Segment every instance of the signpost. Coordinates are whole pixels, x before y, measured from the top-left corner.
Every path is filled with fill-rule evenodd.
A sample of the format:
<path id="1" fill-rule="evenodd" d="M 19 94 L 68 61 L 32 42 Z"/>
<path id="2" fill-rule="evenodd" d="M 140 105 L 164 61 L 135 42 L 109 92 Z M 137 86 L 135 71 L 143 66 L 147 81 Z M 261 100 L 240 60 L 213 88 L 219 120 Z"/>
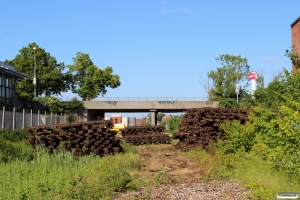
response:
<path id="1" fill-rule="evenodd" d="M 252 89 L 251 94 L 252 92 L 252 98 L 254 98 L 254 96 L 253 96 L 256 89 L 256 80 L 257 76 L 256 72 L 251 72 L 253 73 L 248 74 L 248 80 L 251 80 Z"/>
<path id="2" fill-rule="evenodd" d="M 235 86 L 236 90 L 236 94 L 239 94 L 240 87 L 239 84 L 236 84 Z"/>

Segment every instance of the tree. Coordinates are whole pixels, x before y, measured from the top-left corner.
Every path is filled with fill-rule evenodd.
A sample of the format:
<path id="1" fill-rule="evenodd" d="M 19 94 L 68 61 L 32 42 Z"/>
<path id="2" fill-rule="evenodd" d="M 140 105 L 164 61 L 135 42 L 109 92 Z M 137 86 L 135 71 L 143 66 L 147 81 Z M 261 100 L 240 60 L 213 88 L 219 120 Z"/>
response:
<path id="1" fill-rule="evenodd" d="M 300 69 L 300 58 L 297 52 L 297 50 L 295 46 L 294 47 L 293 45 L 292 50 L 286 50 L 285 56 L 289 57 L 292 63 L 295 67 L 296 69 Z"/>
<path id="2" fill-rule="evenodd" d="M 51 56 L 50 53 L 46 52 L 45 49 L 40 48 L 36 43 L 28 44 L 28 47 L 24 47 L 18 51 L 21 53 L 16 55 L 13 60 L 5 60 L 5 62 L 11 65 L 15 66 L 16 70 L 17 71 L 32 77 L 34 77 L 34 53 L 36 60 L 36 90 L 37 96 L 41 96 L 43 93 L 47 96 L 54 95 L 61 95 L 61 92 L 67 92 L 70 88 L 71 81 L 71 77 L 68 73 L 64 74 L 63 71 L 65 68 L 64 63 L 58 63 L 55 57 Z M 17 95 L 19 99 L 25 99 L 29 100 L 34 98 L 34 90 L 33 83 L 32 79 L 19 79 L 17 82 L 16 89 Z M 33 47 L 37 48 L 34 51 Z"/>
<path id="3" fill-rule="evenodd" d="M 59 98 L 55 97 L 45 96 L 47 97 L 39 97 L 38 100 L 42 102 L 45 102 L 45 105 L 48 110 L 49 111 L 53 113 L 65 113 L 69 114 L 71 111 L 75 111 L 83 107 L 83 102 L 78 100 L 77 98 L 72 98 L 71 101 L 66 102 L 62 102 Z"/>
<path id="4" fill-rule="evenodd" d="M 78 52 L 73 60 L 74 65 L 68 65 L 69 73 L 72 74 L 73 79 L 72 92 L 78 94 L 84 101 L 88 101 L 95 98 L 100 95 L 105 95 L 107 91 L 106 88 L 108 87 L 112 88 L 116 88 L 121 85 L 119 76 L 115 74 L 112 74 L 113 70 L 110 66 L 105 68 L 104 70 L 100 69 L 93 63 L 88 54 L 83 54 L 85 53 Z"/>
<path id="5" fill-rule="evenodd" d="M 257 102 L 266 108 L 278 109 L 281 104 L 285 104 L 287 99 L 295 101 L 300 102 L 300 71 L 290 72 L 288 70 L 284 69 L 284 71 L 277 76 L 272 82 L 270 82 L 266 88 L 261 88 L 256 91 L 254 95 Z"/>
<path id="6" fill-rule="evenodd" d="M 200 73 L 199 78 L 199 82 L 204 89 L 207 95 L 207 99 L 210 100 L 212 95 L 211 94 L 211 83 L 208 77 L 206 78 L 204 78 Z"/>
<path id="7" fill-rule="evenodd" d="M 157 121 L 161 121 L 164 115 L 165 116 L 167 115 L 163 113 L 162 113 L 158 113 L 157 116 Z"/>
<path id="8" fill-rule="evenodd" d="M 264 88 L 264 75 L 263 77 L 264 71 L 262 70 L 259 71 L 261 72 L 257 72 L 256 83 L 256 87 L 257 89 L 262 88 Z"/>
<path id="9" fill-rule="evenodd" d="M 247 77 L 250 71 L 249 69 L 250 67 L 247 62 L 247 58 L 242 58 L 239 54 L 239 56 L 224 54 L 215 59 L 221 63 L 221 67 L 217 67 L 216 71 L 213 70 L 208 73 L 208 77 L 213 80 L 213 88 L 209 91 L 213 98 L 210 100 L 220 100 L 224 98 L 235 98 L 236 96 L 235 84 L 242 81 L 247 80 Z M 241 98 L 247 94 L 246 89 L 245 89 L 248 85 L 248 83 L 240 89 L 239 95 Z"/>

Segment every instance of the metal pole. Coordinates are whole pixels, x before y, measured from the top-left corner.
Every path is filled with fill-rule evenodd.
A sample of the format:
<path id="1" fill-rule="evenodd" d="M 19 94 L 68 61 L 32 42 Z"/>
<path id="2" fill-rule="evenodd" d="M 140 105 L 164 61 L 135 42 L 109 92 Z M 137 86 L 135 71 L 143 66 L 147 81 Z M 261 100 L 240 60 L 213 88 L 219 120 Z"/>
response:
<path id="1" fill-rule="evenodd" d="M 36 60 L 35 51 L 36 47 L 33 47 L 34 51 L 34 77 L 33 81 L 34 87 L 34 99 L 36 96 Z"/>
<path id="2" fill-rule="evenodd" d="M 24 130 L 25 126 L 25 109 L 23 107 L 23 111 L 22 122 L 22 127 Z"/>
<path id="3" fill-rule="evenodd" d="M 236 89 L 237 101 L 238 103 L 238 95 L 239 93 L 238 89 L 239 91 L 238 80 L 238 74 L 237 61 L 237 56 L 238 55 L 234 54 L 235 58 L 236 56 L 235 65 L 237 69 L 236 80 Z"/>
<path id="4" fill-rule="evenodd" d="M 15 128 L 15 107 L 13 107 L 13 112 L 12 113 L 13 117 L 12 124 L 12 129 L 14 132 Z"/>
<path id="5" fill-rule="evenodd" d="M 2 129 L 4 129 L 4 125 L 5 115 L 5 106 L 3 106 L 2 119 Z"/>

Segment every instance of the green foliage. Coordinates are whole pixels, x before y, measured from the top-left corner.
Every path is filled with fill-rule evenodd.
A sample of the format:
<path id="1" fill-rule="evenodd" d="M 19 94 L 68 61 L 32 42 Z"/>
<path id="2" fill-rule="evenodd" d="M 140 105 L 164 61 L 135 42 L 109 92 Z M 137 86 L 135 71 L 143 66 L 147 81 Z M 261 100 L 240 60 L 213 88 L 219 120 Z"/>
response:
<path id="1" fill-rule="evenodd" d="M 45 49 L 40 48 L 36 43 L 29 43 L 28 47 L 24 47 L 18 51 L 21 53 L 16 55 L 13 60 L 5 60 L 5 62 L 16 67 L 16 71 L 23 73 L 33 78 L 34 76 L 34 51 L 33 47 L 36 47 L 35 53 L 36 61 L 36 91 L 38 96 L 45 94 L 46 96 L 55 95 L 59 95 L 63 92 L 67 92 L 70 88 L 71 81 L 71 77 L 68 73 L 64 74 L 63 71 L 65 68 L 64 63 L 58 63 L 55 57 L 51 56 L 50 53 L 46 52 Z M 18 79 L 16 87 L 17 95 L 19 99 L 32 100 L 34 91 L 33 84 L 33 79 Z"/>
<path id="2" fill-rule="evenodd" d="M 226 98 L 227 99 L 222 99 L 219 103 L 218 107 L 223 108 L 239 108 L 240 106 L 238 102 L 237 103 L 236 99 L 232 99 Z"/>
<path id="3" fill-rule="evenodd" d="M 55 113 L 63 113 L 64 111 L 63 105 L 61 101 L 58 98 L 54 97 L 46 97 L 45 99 L 46 103 L 45 105 L 50 112 Z"/>
<path id="4" fill-rule="evenodd" d="M 131 187 L 139 187 L 132 184 L 132 177 L 130 172 L 141 168 L 141 160 L 138 154 L 128 150 L 126 154 L 121 153 L 114 156 L 109 156 L 101 158 L 94 155 L 85 156 L 76 158 L 69 152 L 61 152 L 50 155 L 42 148 L 37 148 L 36 159 L 30 162 L 20 160 L 16 160 L 8 163 L 0 163 L 1 170 L 0 173 L 0 184 L 6 187 L 0 187 L 0 196 L 4 199 L 92 199 L 114 199 L 116 192 L 122 191 Z"/>
<path id="5" fill-rule="evenodd" d="M 32 149 L 29 145 L 26 140 L 26 134 L 27 134 L 25 130 L 9 131 L 1 128 L 0 133 L 0 163 L 3 162 L 10 162 L 18 159 L 26 161 L 34 159 L 33 158 Z"/>
<path id="6" fill-rule="evenodd" d="M 238 121 L 236 122 L 229 122 L 221 125 L 221 128 L 227 133 L 226 136 L 227 141 L 226 139 L 224 142 L 226 144 L 228 149 L 226 151 L 229 153 L 235 153 L 239 151 L 248 152 L 252 149 L 253 145 L 256 143 L 255 138 L 256 134 L 255 133 L 254 126 L 251 125 L 253 124 L 246 123 L 246 125 L 241 125 Z"/>
<path id="7" fill-rule="evenodd" d="M 293 44 L 292 50 L 286 50 L 285 56 L 289 57 L 292 63 L 295 67 L 297 69 L 299 69 L 300 67 L 300 58 L 297 52 L 297 50 L 295 46 Z"/>
<path id="8" fill-rule="evenodd" d="M 219 100 L 225 98 L 232 98 L 236 97 L 235 84 L 242 81 L 246 80 L 249 73 L 249 69 L 250 67 L 247 62 L 247 59 L 240 56 L 241 55 L 237 56 L 227 54 L 221 55 L 215 59 L 221 63 L 221 67 L 218 67 L 215 72 L 213 70 L 208 73 L 208 77 L 213 80 L 213 87 L 210 91 L 212 98 L 211 100 Z M 248 85 L 247 83 L 245 86 L 241 87 L 239 96 L 242 97 L 247 93 L 245 89 Z"/>
<path id="9" fill-rule="evenodd" d="M 77 93 L 84 100 L 88 100 L 93 99 L 100 95 L 105 95 L 107 91 L 106 88 L 108 87 L 112 88 L 116 88 L 121 85 L 119 76 L 115 74 L 112 74 L 113 70 L 112 67 L 106 67 L 104 70 L 100 69 L 93 63 L 88 54 L 83 54 L 85 53 L 78 52 L 73 60 L 74 64 L 69 66 L 68 64 L 69 72 L 73 77 L 73 81 L 72 92 Z"/>
<path id="10" fill-rule="evenodd" d="M 300 102 L 285 99 L 285 103 L 280 106 L 278 111 L 274 111 L 260 106 L 254 107 L 249 117 L 250 121 L 244 126 L 232 123 L 222 125 L 222 127 L 225 131 L 228 139 L 224 144 L 228 144 L 228 151 L 233 152 L 243 151 L 244 152 L 249 152 L 254 155 L 258 156 L 270 162 L 274 169 L 283 171 L 286 173 L 293 175 L 300 176 L 300 161 L 299 157 L 300 153 L 300 112 Z"/>
<path id="11" fill-rule="evenodd" d="M 282 173 L 274 171 L 268 161 L 264 161 L 259 157 L 249 153 L 238 151 L 240 152 L 232 153 L 228 152 L 228 144 L 225 145 L 224 142 L 219 142 L 211 146 L 209 153 L 202 149 L 193 150 L 186 153 L 187 156 L 192 160 L 197 162 L 201 166 L 205 166 L 203 169 L 203 174 L 202 181 L 221 179 L 228 181 L 232 180 L 241 183 L 241 187 L 249 188 L 254 197 L 248 199 L 256 199 L 256 198 L 264 200 L 276 199 L 276 193 L 279 191 L 299 191 L 300 187 L 299 178 L 295 176 L 288 176 Z"/>
<path id="12" fill-rule="evenodd" d="M 79 100 L 76 98 L 72 98 L 70 102 L 66 102 L 64 103 L 65 107 L 65 112 L 67 113 L 71 111 L 75 111 L 83 107 L 83 102 Z"/>
<path id="13" fill-rule="evenodd" d="M 157 121 L 161 121 L 164 116 L 166 116 L 166 114 L 162 113 L 158 113 L 157 116 Z"/>
<path id="14" fill-rule="evenodd" d="M 75 111 L 83 107 L 83 102 L 78 100 L 77 98 L 72 98 L 71 101 L 67 102 L 62 102 L 59 98 L 55 97 L 51 97 L 47 96 L 49 97 L 39 97 L 37 100 L 44 102 L 45 102 L 45 105 L 48 110 L 53 113 L 70 113 L 71 111 Z"/>
<path id="15" fill-rule="evenodd" d="M 178 128 L 184 116 L 185 115 L 181 115 L 178 117 L 172 117 L 166 121 L 161 123 L 162 125 L 166 125 L 167 126 L 167 130 L 166 131 L 171 133 L 178 132 Z"/>
<path id="16" fill-rule="evenodd" d="M 255 93 L 255 99 L 257 103 L 266 108 L 278 109 L 280 107 L 281 103 L 285 104 L 287 101 L 287 99 L 296 101 L 300 101 L 300 71 L 290 72 L 288 70 L 284 69 L 284 71 L 277 76 L 273 81 L 269 83 L 267 88 L 259 88 Z"/>

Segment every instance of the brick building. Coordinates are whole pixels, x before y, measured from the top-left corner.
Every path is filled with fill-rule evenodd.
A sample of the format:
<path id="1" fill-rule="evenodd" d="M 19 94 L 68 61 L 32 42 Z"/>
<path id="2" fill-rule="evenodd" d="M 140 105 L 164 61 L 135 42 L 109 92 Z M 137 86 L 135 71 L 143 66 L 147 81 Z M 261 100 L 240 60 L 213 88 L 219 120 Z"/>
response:
<path id="1" fill-rule="evenodd" d="M 300 17 L 299 17 L 291 24 L 292 38 L 292 46 L 295 46 L 296 50 L 298 53 L 299 56 L 300 54 Z M 295 70 L 295 66 L 293 65 L 292 64 L 292 68 L 293 72 Z"/>
<path id="2" fill-rule="evenodd" d="M 114 124 L 121 124 L 122 122 L 122 115 L 112 115 L 111 119 L 112 119 Z"/>

